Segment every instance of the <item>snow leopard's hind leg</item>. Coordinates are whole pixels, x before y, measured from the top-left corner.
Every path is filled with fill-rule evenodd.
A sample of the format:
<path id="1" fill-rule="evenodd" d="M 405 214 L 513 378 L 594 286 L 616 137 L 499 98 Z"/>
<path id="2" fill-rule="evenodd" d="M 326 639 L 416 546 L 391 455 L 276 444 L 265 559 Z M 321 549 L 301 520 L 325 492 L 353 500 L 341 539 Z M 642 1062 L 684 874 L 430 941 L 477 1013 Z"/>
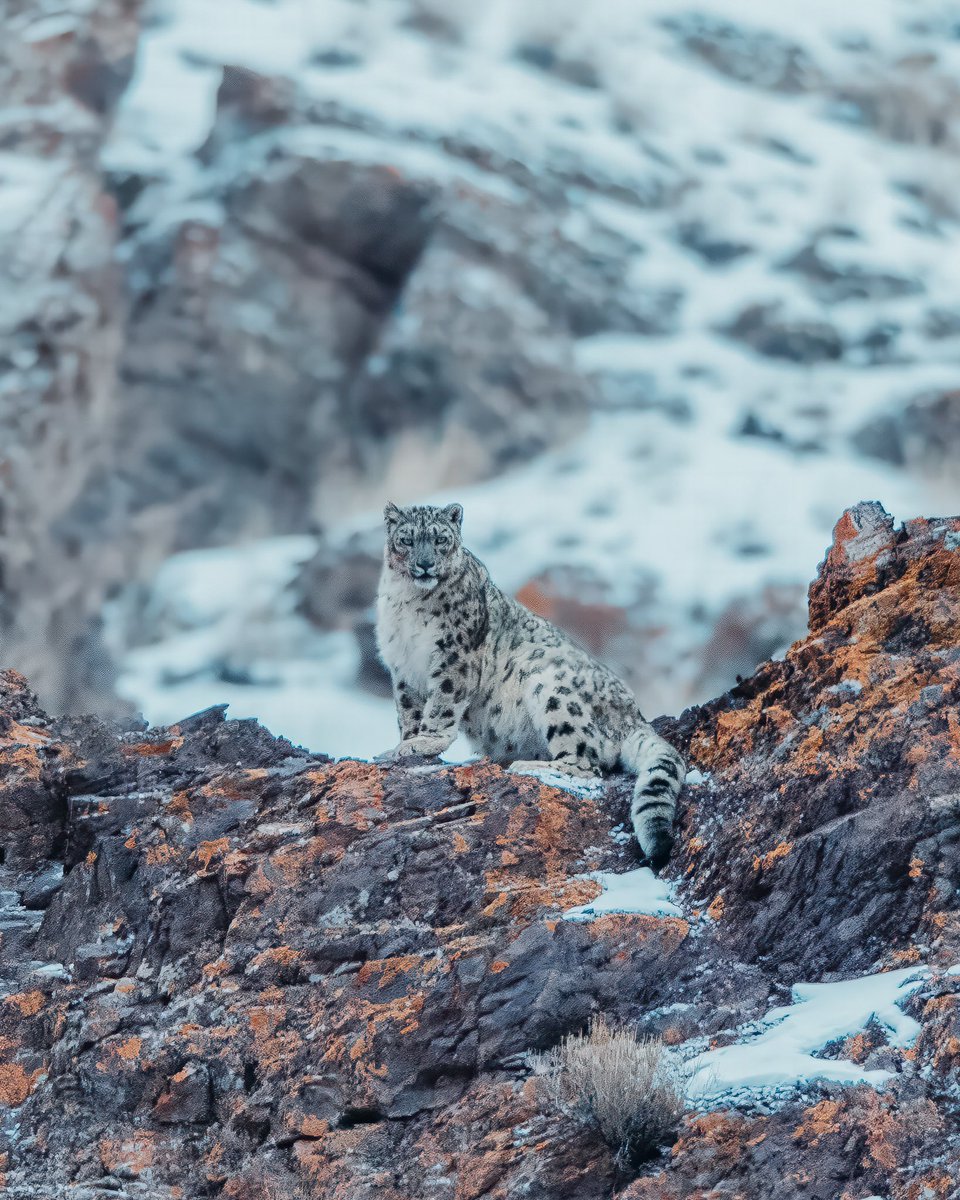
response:
<path id="1" fill-rule="evenodd" d="M 527 712 L 545 754 L 543 759 L 514 762 L 509 769 L 516 773 L 550 770 L 583 780 L 595 780 L 600 777 L 602 766 L 598 734 L 592 708 L 583 695 L 584 681 L 581 676 L 559 664 L 553 664 L 554 669 L 546 671 L 542 678 L 543 688 L 538 692 L 535 687 L 527 701 Z"/>
<path id="2" fill-rule="evenodd" d="M 647 724 L 643 723 L 629 733 L 621 746 L 620 757 L 625 768 L 637 775 L 631 807 L 631 815 L 636 837 L 653 870 L 658 870 L 668 861 L 674 841 L 672 832 L 677 798 L 684 780 L 686 769 L 682 756 Z"/>

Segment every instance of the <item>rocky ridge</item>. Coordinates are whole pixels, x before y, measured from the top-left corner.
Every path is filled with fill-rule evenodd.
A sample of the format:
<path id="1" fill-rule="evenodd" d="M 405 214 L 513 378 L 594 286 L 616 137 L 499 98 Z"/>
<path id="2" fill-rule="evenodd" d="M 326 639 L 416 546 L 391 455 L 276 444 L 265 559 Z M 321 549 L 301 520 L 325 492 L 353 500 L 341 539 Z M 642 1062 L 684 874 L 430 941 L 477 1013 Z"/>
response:
<path id="1" fill-rule="evenodd" d="M 628 785 L 614 780 L 602 797 L 581 797 L 486 765 L 389 767 L 307 753 L 215 708 L 165 729 L 119 728 L 94 719 L 46 718 L 20 675 L 3 674 L 0 796 L 3 996 L 0 1003 L 3 1188 L 13 1199 L 139 1197 L 497 1198 L 690 1200 L 724 1196 L 919 1200 L 956 1195 L 960 1074 L 960 855 L 960 518 L 895 523 L 875 504 L 846 512 L 810 595 L 811 634 L 722 698 L 662 725 L 695 767 L 682 802 L 677 852 L 668 869 L 683 916 L 611 915 L 571 922 L 562 914 L 600 891 L 590 872 L 633 869 L 635 848 L 610 834 L 625 815 Z M 904 1008 L 920 1025 L 913 1044 L 899 1047 L 872 1023 L 823 1052 L 891 1073 L 882 1088 L 813 1084 L 774 1097 L 722 1096 L 688 1114 L 674 1145 L 626 1180 L 596 1135 L 545 1107 L 526 1059 L 600 1012 L 636 1023 L 678 1049 L 726 1045 L 800 981 L 833 981 L 904 966 L 925 972 Z"/>

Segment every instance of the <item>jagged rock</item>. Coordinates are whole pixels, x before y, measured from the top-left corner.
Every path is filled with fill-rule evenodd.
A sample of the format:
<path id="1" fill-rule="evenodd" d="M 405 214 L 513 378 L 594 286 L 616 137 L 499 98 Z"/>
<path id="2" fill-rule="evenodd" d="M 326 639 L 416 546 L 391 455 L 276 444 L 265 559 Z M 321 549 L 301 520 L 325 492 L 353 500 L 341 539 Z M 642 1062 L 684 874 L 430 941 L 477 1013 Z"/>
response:
<path id="1" fill-rule="evenodd" d="M 960 391 L 951 389 L 944 391 L 925 392 L 908 401 L 901 410 L 883 413 L 870 419 L 853 434 L 853 442 L 859 450 L 872 457 L 920 472 L 929 477 L 952 478 L 960 452 Z"/>
<path id="2" fill-rule="evenodd" d="M 727 335 L 748 345 L 760 354 L 769 357 L 803 363 L 838 360 L 844 356 L 844 341 L 833 325 L 820 321 L 792 319 L 781 315 L 781 304 L 750 304 L 724 331 Z"/>
<path id="3" fill-rule="evenodd" d="M 124 731 L 93 720 L 48 720 L 17 674 L 0 675 L 0 890 L 18 897 L 39 873 L 62 867 L 39 923 L 3 937 L 0 1100 L 15 1124 L 1 1127 L 8 1194 L 17 1200 L 116 1193 L 113 1179 L 132 1196 L 216 1195 L 257 1200 L 280 1194 L 399 1200 L 414 1196 L 606 1200 L 623 1180 L 603 1142 L 546 1105 L 524 1060 L 601 1011 L 679 1044 L 692 1037 L 719 1037 L 783 999 L 785 985 L 915 962 L 929 963 L 931 978 L 910 1004 L 922 1032 L 909 1052 L 865 1039 L 847 1049 L 895 1072 L 885 1091 L 840 1087 L 757 1107 L 689 1114 L 670 1154 L 640 1169 L 626 1196 L 675 1200 L 715 1188 L 737 1194 L 834 1197 L 843 1185 L 907 1200 L 944 1187 L 960 1161 L 954 1096 L 960 1079 L 956 978 L 943 970 L 960 960 L 960 737 L 960 518 L 895 525 L 877 504 L 846 512 L 810 596 L 812 634 L 728 694 L 663 725 L 700 772 L 684 794 L 674 862 L 684 917 L 614 916 L 569 923 L 561 913 L 599 891 L 586 872 L 632 868 L 637 851 L 608 834 L 625 817 L 629 785 L 614 779 L 603 796 L 582 798 L 482 763 L 452 768 L 329 762 L 212 709 L 165 729 Z"/>
<path id="4" fill-rule="evenodd" d="M 822 81 L 823 75 L 804 47 L 770 31 L 737 25 L 706 14 L 693 12 L 663 19 L 663 25 L 679 37 L 684 47 L 722 74 L 739 82 L 790 94 L 814 90 Z"/>
<path id="5" fill-rule="evenodd" d="M 589 409 L 590 389 L 575 371 L 569 337 L 553 326 L 545 312 L 513 281 L 440 232 L 424 251 L 393 316 L 384 326 L 350 392 L 348 404 L 357 432 L 364 430 L 364 440 L 355 439 L 371 470 L 394 459 L 397 442 L 412 431 L 430 431 L 431 449 L 421 451 L 420 485 L 447 486 L 493 475 L 532 456 L 582 429 Z"/>
<path id="6" fill-rule="evenodd" d="M 827 305 L 854 300 L 867 300 L 876 302 L 921 293 L 924 289 L 922 282 L 887 271 L 871 270 L 855 264 L 836 265 L 823 251 L 820 240 L 816 239 L 780 263 L 780 270 L 799 274 L 808 281 L 816 298 Z"/>
<path id="7" fill-rule="evenodd" d="M 695 221 L 681 225 L 677 231 L 678 241 L 711 266 L 724 266 L 750 253 L 753 249 L 749 244 L 731 239 L 714 232 L 704 222 Z"/>

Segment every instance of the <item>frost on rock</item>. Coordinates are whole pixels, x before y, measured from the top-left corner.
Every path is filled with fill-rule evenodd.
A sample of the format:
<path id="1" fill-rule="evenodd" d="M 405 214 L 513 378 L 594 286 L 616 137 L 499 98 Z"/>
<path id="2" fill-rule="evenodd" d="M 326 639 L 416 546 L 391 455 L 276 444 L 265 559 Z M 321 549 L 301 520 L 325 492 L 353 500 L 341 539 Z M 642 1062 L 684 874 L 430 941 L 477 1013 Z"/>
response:
<path id="1" fill-rule="evenodd" d="M 887 1070 L 866 1070 L 853 1061 L 816 1056 L 830 1043 L 855 1035 L 874 1021 L 885 1030 L 890 1046 L 909 1047 L 920 1031 L 920 1025 L 903 1011 L 901 1004 L 922 986 L 928 973 L 926 968 L 911 967 L 832 983 L 804 983 L 793 986 L 794 1004 L 771 1009 L 761 1020 L 741 1032 L 748 1040 L 702 1053 L 689 1061 L 688 1095 L 694 1104 L 746 1092 L 759 1092 L 768 1095 L 799 1090 L 811 1082 L 864 1083 L 881 1088 L 894 1074 Z"/>

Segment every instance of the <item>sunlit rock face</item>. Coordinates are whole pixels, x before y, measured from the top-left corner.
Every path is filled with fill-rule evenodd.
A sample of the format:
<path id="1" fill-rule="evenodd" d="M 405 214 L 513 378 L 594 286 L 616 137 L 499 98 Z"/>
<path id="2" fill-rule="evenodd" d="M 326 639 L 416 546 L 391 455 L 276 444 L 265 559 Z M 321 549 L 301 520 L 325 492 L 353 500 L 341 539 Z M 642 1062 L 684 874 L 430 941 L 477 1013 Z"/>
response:
<path id="1" fill-rule="evenodd" d="M 779 1195 L 942 1196 L 960 1161 L 956 1129 L 960 939 L 957 794 L 960 789 L 960 519 L 912 522 L 900 530 L 874 505 L 845 512 L 811 594 L 811 634 L 728 694 L 661 727 L 690 756 L 675 855 L 665 874 L 670 901 L 647 905 L 652 886 L 583 918 L 613 874 L 636 878 L 637 850 L 621 833 L 630 785 L 614 779 L 600 796 L 563 790 L 486 765 L 386 767 L 308 753 L 216 708 L 156 731 L 44 716 L 21 676 L 5 673 L 0 690 L 3 1000 L 0 1076 L 6 1189 L 21 1200 L 77 1195 L 273 1197 L 537 1196 L 551 1198 L 686 1197 L 721 1189 L 747 1196 Z M 750 1039 L 741 1027 L 790 1002 L 792 985 L 853 979 L 903 967 L 915 969 L 889 1026 L 861 1019 L 814 1053 L 843 1067 L 836 1084 L 785 1076 L 759 1091 L 736 1083 L 692 1103 L 672 1148 L 625 1176 L 594 1132 L 545 1105 L 526 1058 L 601 1013 L 659 1035 L 683 1057 Z M 810 1180 L 828 1180 L 833 1193 L 810 1191 Z"/>

